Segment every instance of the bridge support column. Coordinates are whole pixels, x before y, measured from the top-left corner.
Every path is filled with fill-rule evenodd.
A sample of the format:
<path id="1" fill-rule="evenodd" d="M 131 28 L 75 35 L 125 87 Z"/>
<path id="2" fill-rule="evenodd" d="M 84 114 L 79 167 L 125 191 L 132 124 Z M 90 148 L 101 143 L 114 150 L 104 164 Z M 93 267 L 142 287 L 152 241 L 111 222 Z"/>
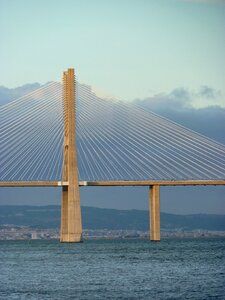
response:
<path id="1" fill-rule="evenodd" d="M 160 186 L 158 185 L 152 185 L 154 186 L 150 186 L 150 240 L 153 241 L 160 241 Z"/>
<path id="2" fill-rule="evenodd" d="M 68 182 L 68 186 L 64 186 L 62 192 L 61 224 L 60 237 L 60 242 L 80 242 L 82 237 L 81 209 L 80 204 L 79 182 L 78 179 L 78 170 L 76 150 L 76 139 L 75 116 L 75 94 L 74 69 L 68 69 L 68 71 L 64 73 L 63 77 L 64 91 L 64 148 L 63 171 L 63 181 Z"/>
<path id="3" fill-rule="evenodd" d="M 82 238 L 82 232 L 81 215 L 80 202 L 77 193 L 77 191 L 79 195 L 79 192 L 76 188 L 72 190 L 71 189 L 67 187 L 63 187 L 62 196 L 61 220 L 61 222 L 60 242 L 81 242 Z"/>

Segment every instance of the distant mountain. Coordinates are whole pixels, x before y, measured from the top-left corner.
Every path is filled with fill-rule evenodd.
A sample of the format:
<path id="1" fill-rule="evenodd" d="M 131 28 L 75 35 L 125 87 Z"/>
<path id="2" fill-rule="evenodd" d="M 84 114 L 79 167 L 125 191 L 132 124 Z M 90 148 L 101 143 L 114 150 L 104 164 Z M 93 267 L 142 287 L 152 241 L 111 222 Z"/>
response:
<path id="1" fill-rule="evenodd" d="M 114 230 L 118 229 L 129 230 L 133 229 L 138 230 L 145 231 L 149 230 L 149 211 L 133 210 L 124 210 L 106 209 L 90 207 L 82 207 L 82 213 L 83 229 L 103 229 Z M 8 224 L 11 224 L 19 226 L 29 226 L 33 228 L 59 228 L 60 224 L 60 206 L 54 206 L 0 206 L 0 226 Z M 176 229 L 190 230 L 199 229 L 222 231 L 225 231 L 225 215 L 208 215 L 204 214 L 184 215 L 176 215 L 164 213 L 161 213 L 161 228 L 169 230 Z"/>

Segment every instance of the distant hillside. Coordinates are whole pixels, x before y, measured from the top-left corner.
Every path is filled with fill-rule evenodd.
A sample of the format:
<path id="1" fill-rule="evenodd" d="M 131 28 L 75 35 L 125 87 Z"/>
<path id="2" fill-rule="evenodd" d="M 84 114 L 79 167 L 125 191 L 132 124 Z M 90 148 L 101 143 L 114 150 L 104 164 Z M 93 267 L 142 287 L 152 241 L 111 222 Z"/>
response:
<path id="1" fill-rule="evenodd" d="M 125 210 L 105 209 L 90 207 L 82 207 L 82 213 L 83 229 L 133 229 L 145 231 L 149 230 L 149 215 L 148 211 L 134 210 Z M 60 222 L 60 206 L 0 206 L 0 226 L 3 225 L 10 224 L 22 226 L 29 226 L 35 228 L 59 228 Z M 161 228 L 171 230 L 169 229 L 181 228 L 185 230 L 201 229 L 212 230 L 225 231 L 225 216 L 221 215 L 206 215 L 202 214 L 188 215 L 176 215 L 164 213 L 161 213 Z"/>

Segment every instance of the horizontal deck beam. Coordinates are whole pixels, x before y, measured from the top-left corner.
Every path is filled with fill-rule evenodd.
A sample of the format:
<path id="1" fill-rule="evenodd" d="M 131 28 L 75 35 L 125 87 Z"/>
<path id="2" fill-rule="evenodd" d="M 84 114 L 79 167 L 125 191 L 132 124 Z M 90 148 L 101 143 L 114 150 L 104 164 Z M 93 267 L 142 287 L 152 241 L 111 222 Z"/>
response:
<path id="1" fill-rule="evenodd" d="M 185 185 L 183 186 L 190 185 L 225 185 L 225 180 L 148 180 L 146 181 L 90 181 L 80 181 L 80 186 L 152 186 L 156 185 L 165 186 L 170 186 Z"/>
<path id="2" fill-rule="evenodd" d="M 55 187 L 64 186 L 68 186 L 68 182 L 54 181 L 56 182 L 48 181 L 22 181 L 12 182 L 8 181 L 10 182 L 0 182 L 0 187 Z"/>
<path id="3" fill-rule="evenodd" d="M 155 185 L 166 186 L 187 186 L 194 185 L 192 186 L 199 185 L 225 185 L 225 180 L 149 180 L 145 181 L 79 181 L 79 185 L 80 187 L 87 186 L 151 186 Z M 40 181 L 26 181 L 28 182 L 22 181 L 18 181 L 16 182 L 0 182 L 0 187 L 51 187 L 68 186 L 68 182 L 58 181 L 53 181 L 55 182 L 49 181 L 50 182 Z"/>

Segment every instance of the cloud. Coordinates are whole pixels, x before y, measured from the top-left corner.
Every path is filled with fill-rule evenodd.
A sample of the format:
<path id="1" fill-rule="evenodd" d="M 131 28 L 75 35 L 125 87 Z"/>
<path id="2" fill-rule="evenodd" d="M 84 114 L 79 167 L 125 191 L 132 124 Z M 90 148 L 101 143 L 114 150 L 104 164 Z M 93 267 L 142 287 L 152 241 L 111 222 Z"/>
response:
<path id="1" fill-rule="evenodd" d="M 222 96 L 222 94 L 220 90 L 217 90 L 211 87 L 206 85 L 201 85 L 198 90 L 194 90 L 190 91 L 187 89 L 180 87 L 182 88 L 177 88 L 172 91 L 169 96 L 171 98 L 177 99 L 179 101 L 185 102 L 186 104 L 188 103 L 193 106 L 196 101 L 196 100 L 201 99 L 204 101 L 205 100 L 215 102 L 215 100 L 219 100 Z M 208 106 L 208 103 L 207 105 L 204 106 Z"/>
<path id="2" fill-rule="evenodd" d="M 33 84 L 28 84 L 12 89 L 2 86 L 0 86 L 0 106 L 3 105 L 4 105 L 18 98 L 35 90 L 39 88 L 40 88 L 41 85 L 38 83 L 31 83 Z"/>
<path id="3" fill-rule="evenodd" d="M 197 91 L 190 91 L 184 88 L 177 88 L 167 94 L 158 94 L 152 97 L 134 100 L 134 103 L 146 109 L 154 112 L 178 123 L 182 125 L 207 136 L 220 142 L 225 144 L 225 108 L 215 104 L 215 100 L 221 96 L 221 92 L 205 85 L 200 87 Z M 203 98 L 207 100 L 207 106 L 199 108 L 194 107 L 193 104 L 197 99 L 203 99 Z"/>
<path id="4" fill-rule="evenodd" d="M 216 90 L 206 85 L 202 85 L 200 88 L 199 92 L 196 96 L 205 98 L 210 100 L 213 99 L 217 99 L 222 96 L 221 91 L 217 90 Z"/>
<path id="5" fill-rule="evenodd" d="M 176 88 L 167 94 L 163 93 L 154 95 L 155 96 L 144 99 L 137 99 L 134 101 L 138 104 L 140 101 L 143 106 L 152 107 L 150 108 L 158 110 L 160 109 L 164 111 L 167 110 L 174 110 L 176 111 L 200 107 L 206 107 L 212 105 L 216 105 L 220 106 L 220 104 L 222 97 L 222 92 L 211 87 L 206 85 L 202 85 L 196 90 L 191 90 L 181 87 Z"/>

